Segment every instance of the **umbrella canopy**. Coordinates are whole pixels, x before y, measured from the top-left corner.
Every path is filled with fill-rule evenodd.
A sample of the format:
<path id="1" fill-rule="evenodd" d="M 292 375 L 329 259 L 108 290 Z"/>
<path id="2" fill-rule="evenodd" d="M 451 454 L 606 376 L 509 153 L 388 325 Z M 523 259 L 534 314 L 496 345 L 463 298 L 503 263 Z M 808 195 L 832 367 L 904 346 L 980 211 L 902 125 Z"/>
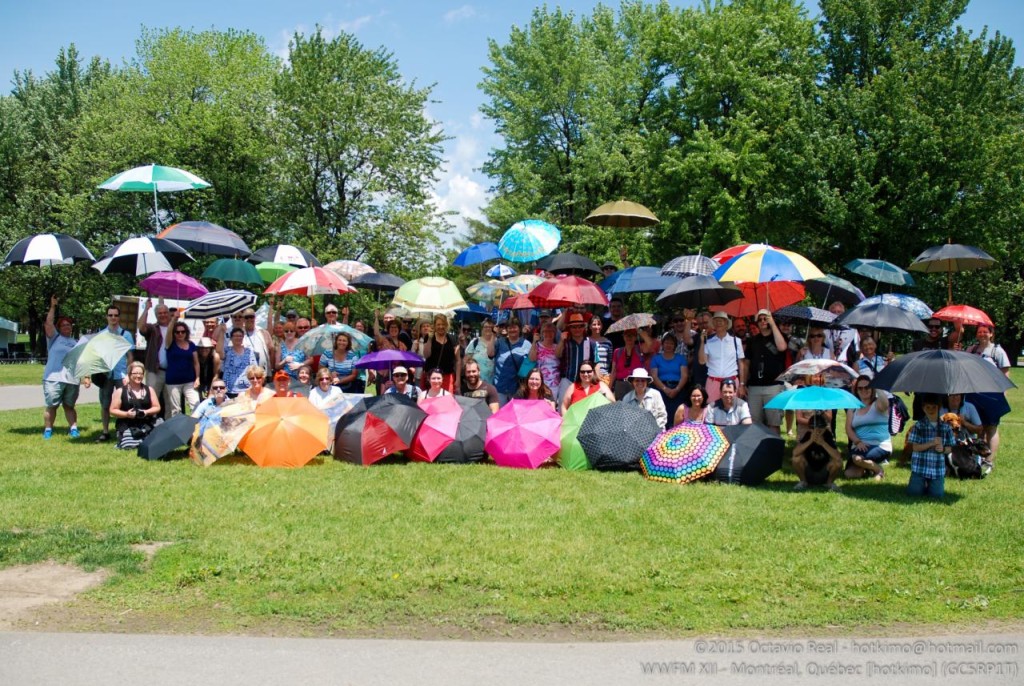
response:
<path id="1" fill-rule="evenodd" d="M 830 303 L 837 300 L 849 306 L 855 305 L 865 299 L 864 293 L 856 286 L 847 280 L 831 274 L 827 274 L 822 277 L 806 280 L 804 284 L 807 292 L 822 300 L 823 305 Z"/>
<path id="2" fill-rule="evenodd" d="M 928 333 L 927 327 L 916 317 L 908 311 L 889 305 L 878 303 L 867 305 L 861 305 L 845 312 L 836 319 L 835 323 L 851 328 L 860 328 L 890 332 Z"/>
<path id="3" fill-rule="evenodd" d="M 603 306 L 608 306 L 608 297 L 596 284 L 581 277 L 575 276 L 562 276 L 548 279 L 529 292 L 530 299 L 540 307 L 551 308 L 591 304 Z"/>
<path id="4" fill-rule="evenodd" d="M 353 349 L 359 352 L 367 351 L 373 339 L 368 335 L 347 325 L 341 324 L 324 324 L 312 328 L 297 339 L 295 346 L 309 357 L 318 356 L 333 349 L 335 337 L 342 332 L 348 334 L 352 341 Z"/>
<path id="5" fill-rule="evenodd" d="M 424 358 L 412 352 L 396 350 L 384 350 L 366 354 L 356 362 L 354 366 L 362 369 L 387 370 L 396 365 L 415 366 L 423 366 L 425 362 Z"/>
<path id="6" fill-rule="evenodd" d="M 821 377 L 824 386 L 834 388 L 846 388 L 859 376 L 859 372 L 840 362 L 824 359 L 808 359 L 796 363 L 792 365 L 775 380 L 787 383 L 794 383 L 802 380 L 806 377 Z"/>
<path id="7" fill-rule="evenodd" d="M 721 282 L 769 282 L 790 281 L 795 282 L 824 277 L 824 273 L 806 258 L 799 254 L 791 251 L 767 247 L 755 250 L 744 251 L 726 262 L 712 275 Z"/>
<path id="8" fill-rule="evenodd" d="M 189 317 L 195 318 L 218 317 L 235 313 L 254 306 L 257 300 L 257 296 L 247 291 L 231 289 L 226 289 L 209 293 L 190 302 L 186 305 L 185 310 Z"/>
<path id="9" fill-rule="evenodd" d="M 634 267 L 618 271 L 601 281 L 599 285 L 608 295 L 615 295 L 646 292 L 651 293 L 661 293 L 679 281 L 679 277 L 663 275 L 658 267 Z"/>
<path id="10" fill-rule="evenodd" d="M 952 304 L 953 300 L 952 291 L 952 272 L 988 268 L 995 265 L 997 260 L 981 249 L 973 246 L 950 243 L 929 248 L 920 254 L 909 266 L 909 270 L 928 273 L 941 272 L 947 272 L 948 296 L 947 304 Z"/>
<path id="11" fill-rule="evenodd" d="M 714 277 L 707 275 L 695 275 L 681 278 L 664 290 L 657 298 L 657 303 L 664 307 L 669 307 L 695 309 L 703 309 L 721 306 L 729 302 L 743 298 L 743 293 L 733 285 L 722 285 Z"/>
<path id="12" fill-rule="evenodd" d="M 312 296 L 316 295 L 353 293 L 357 290 L 350 286 L 347 281 L 336 273 L 325 268 L 314 266 L 295 270 L 287 273 L 277 279 L 264 290 L 267 294 Z"/>
<path id="13" fill-rule="evenodd" d="M 87 261 L 92 262 L 96 260 L 87 248 L 78 240 L 66 234 L 58 233 L 45 233 L 27 237 L 17 242 L 9 252 L 3 262 L 4 266 L 17 265 L 49 266 L 58 265 L 68 265 L 78 262 Z"/>
<path id="14" fill-rule="evenodd" d="M 742 293 L 742 298 L 731 301 L 721 306 L 721 309 L 733 317 L 745 317 L 754 315 L 758 310 L 765 308 L 774 311 L 782 307 L 797 303 L 803 300 L 805 296 L 805 289 L 801 283 L 789 281 L 759 283 L 745 282 L 732 284 Z"/>
<path id="15" fill-rule="evenodd" d="M 269 284 L 288 273 L 298 270 L 300 268 L 293 265 L 275 262 L 262 262 L 254 266 L 263 283 Z"/>
<path id="16" fill-rule="evenodd" d="M 485 449 L 499 466 L 529 469 L 537 468 L 558 451 L 562 419 L 551 407 L 548 401 L 513 399 L 487 420 Z"/>
<path id="17" fill-rule="evenodd" d="M 846 389 L 817 386 L 809 386 L 785 391 L 774 397 L 765 405 L 765 409 L 784 410 L 819 410 L 842 409 L 860 409 L 864 407 L 863 403 Z"/>
<path id="18" fill-rule="evenodd" d="M 324 268 L 334 272 L 350 282 L 355 278 L 367 274 L 376 273 L 375 269 L 369 265 L 359 261 L 351 260 L 337 260 L 327 264 Z"/>
<path id="19" fill-rule="evenodd" d="M 963 352 L 939 349 L 916 352 L 898 357 L 875 376 L 871 383 L 872 387 L 893 392 L 900 391 L 945 394 L 974 393 L 1000 393 L 1016 386 L 996 367 L 981 356 Z"/>
<path id="20" fill-rule="evenodd" d="M 790 305 L 779 309 L 774 312 L 774 316 L 777 320 L 804 324 L 810 326 L 816 326 L 826 328 L 831 328 L 834 324 L 837 315 L 827 310 L 818 308 L 799 305 Z"/>
<path id="21" fill-rule="evenodd" d="M 109 373 L 133 346 L 122 336 L 105 330 L 99 333 L 83 337 L 73 348 L 66 353 L 61 363 L 71 374 L 74 378 L 79 379 L 95 374 Z"/>
<path id="22" fill-rule="evenodd" d="M 728 452 L 730 445 L 721 428 L 713 425 L 684 423 L 660 433 L 645 450 L 640 462 L 640 469 L 645 478 L 656 481 L 675 483 L 689 483 L 704 478 L 713 472 L 721 460 Z"/>
<path id="23" fill-rule="evenodd" d="M 501 264 L 497 264 L 489 268 L 485 273 L 485 275 L 492 278 L 501 279 L 507 279 L 514 276 L 518 273 L 507 265 Z"/>
<path id="24" fill-rule="evenodd" d="M 255 408 L 255 424 L 240 442 L 238 447 L 244 452 L 260 467 L 301 467 L 327 448 L 326 436 L 328 420 L 325 414 L 319 410 L 305 397 L 271 397 Z"/>
<path id="25" fill-rule="evenodd" d="M 183 264 L 194 260 L 184 249 L 170 240 L 152 237 L 136 237 L 122 242 L 103 255 L 103 257 L 91 266 L 103 274 L 119 273 L 139 276 L 160 271 L 172 271 Z"/>
<path id="26" fill-rule="evenodd" d="M 611 403 L 602 393 L 594 393 L 571 405 L 564 415 L 560 436 L 560 445 L 559 462 L 563 468 L 576 471 L 587 470 L 591 468 L 582 446 L 578 440 L 579 429 L 590 410 Z"/>
<path id="27" fill-rule="evenodd" d="M 203 273 L 201 279 L 215 279 L 225 282 L 230 282 L 263 286 L 265 282 L 253 264 L 244 260 L 227 258 L 222 258 L 214 261 Z"/>
<path id="28" fill-rule="evenodd" d="M 459 321 L 480 321 L 496 315 L 496 313 L 476 303 L 468 303 L 468 310 L 459 310 L 455 312 L 454 318 Z"/>
<path id="29" fill-rule="evenodd" d="M 493 242 L 483 242 L 469 246 L 465 249 L 457 256 L 453 262 L 453 266 L 466 267 L 501 258 L 497 244 Z"/>
<path id="30" fill-rule="evenodd" d="M 993 327 L 994 325 L 990 317 L 982 310 L 966 305 L 949 305 L 933 313 L 933 317 L 940 320 L 976 326 L 981 325 Z"/>
<path id="31" fill-rule="evenodd" d="M 171 271 L 169 272 L 156 272 L 139 282 L 138 287 L 152 296 L 158 296 L 176 299 L 187 299 L 192 300 L 208 293 L 208 289 L 196 279 L 179 271 Z"/>
<path id="32" fill-rule="evenodd" d="M 545 257 L 538 260 L 536 265 L 538 269 L 542 269 L 553 274 L 582 274 L 586 273 L 601 274 L 601 269 L 594 261 L 587 257 L 573 253 L 556 253 Z"/>
<path id="33" fill-rule="evenodd" d="M 594 210 L 583 221 L 593 226 L 601 226 L 617 228 L 642 228 L 657 225 L 660 221 L 651 210 L 640 204 L 629 200 L 618 200 L 602 204 Z"/>
<path id="34" fill-rule="evenodd" d="M 660 431 L 656 421 L 651 413 L 632 405 L 621 403 L 611 403 L 594 409 L 588 413 L 581 426 L 577 437 L 592 468 L 601 471 L 633 471 L 639 469 L 639 464 L 644 452 Z"/>
<path id="35" fill-rule="evenodd" d="M 458 309 L 468 309 L 467 305 L 455 284 L 449 280 L 438 276 L 429 276 L 413 280 L 406 283 L 396 291 L 393 301 L 393 305 L 401 307 L 414 314 L 442 314 L 449 315 Z"/>
<path id="36" fill-rule="evenodd" d="M 460 464 L 482 462 L 486 457 L 485 449 L 486 433 L 486 421 L 492 414 L 489 407 L 483 399 L 454 396 L 461 409 L 461 413 L 455 439 L 436 456 L 433 461 L 438 464 L 443 463 Z"/>
<path id="37" fill-rule="evenodd" d="M 762 243 L 754 244 L 740 244 L 726 249 L 712 256 L 712 259 L 722 265 L 742 253 L 756 251 L 775 247 Z"/>
<path id="38" fill-rule="evenodd" d="M 915 317 L 919 319 L 924 319 L 932 316 L 933 311 L 926 303 L 915 297 L 903 294 L 895 293 L 884 293 L 869 297 L 860 302 L 856 307 L 862 307 L 881 303 L 887 305 L 897 307 L 910 313 Z"/>
<path id="39" fill-rule="evenodd" d="M 763 482 L 772 474 L 782 468 L 785 442 L 776 432 L 760 424 L 721 427 L 730 444 L 729 452 L 719 463 L 712 478 L 720 482 L 747 485 L 757 485 Z"/>
<path id="40" fill-rule="evenodd" d="M 720 267 L 720 263 L 709 257 L 698 254 L 696 255 L 687 255 L 674 258 L 662 266 L 661 271 L 661 275 L 683 277 L 697 275 L 701 275 L 710 276 Z"/>
<path id="41" fill-rule="evenodd" d="M 246 257 L 251 254 L 251 250 L 245 242 L 237 233 L 213 223 L 202 221 L 188 221 L 175 224 L 158 233 L 157 237 L 171 240 L 187 250 L 204 254 L 231 257 Z"/>
<path id="42" fill-rule="evenodd" d="M 175 449 L 186 446 L 191 438 L 199 421 L 185 414 L 179 414 L 166 421 L 156 425 L 137 447 L 137 453 L 139 457 L 149 460 L 158 460 Z"/>
<path id="43" fill-rule="evenodd" d="M 100 184 L 97 188 L 107 190 L 122 192 L 141 192 L 152 193 L 154 208 L 154 222 L 159 229 L 159 212 L 157 198 L 158 192 L 177 192 L 207 188 L 212 185 L 188 171 L 172 167 L 151 164 L 138 167 L 119 173 Z"/>
<path id="44" fill-rule="evenodd" d="M 355 404 L 354 408 L 339 419 L 335 435 L 334 452 L 335 458 L 356 464 L 369 465 L 384 459 L 389 455 L 409 449 L 417 430 L 426 417 L 426 413 L 404 394 L 388 393 L 380 396 L 363 398 Z"/>
<path id="45" fill-rule="evenodd" d="M 528 262 L 537 260 L 553 252 L 561 241 L 561 234 L 558 228 L 552 224 L 538 219 L 526 219 L 512 225 L 503 235 L 498 244 L 498 251 L 504 259 L 514 262 Z"/>
<path id="46" fill-rule="evenodd" d="M 506 284 L 516 292 L 525 294 L 532 290 L 545 281 L 544 277 L 534 274 L 520 274 L 505 281 Z"/>
<path id="47" fill-rule="evenodd" d="M 210 466 L 220 459 L 234 452 L 239 443 L 255 423 L 255 412 L 253 406 L 249 403 L 228 402 L 208 413 L 200 421 L 193 439 L 192 450 L 190 454 L 193 461 L 204 466 Z"/>
<path id="48" fill-rule="evenodd" d="M 607 329 L 606 333 L 612 333 L 621 332 L 633 329 L 637 329 L 649 326 L 655 326 L 657 322 L 653 315 L 646 313 L 635 313 L 624 316 L 615 322 Z"/>
<path id="49" fill-rule="evenodd" d="M 516 294 L 505 299 L 500 305 L 500 309 L 505 310 L 524 310 L 535 309 L 539 307 L 529 296 L 522 294 Z"/>
<path id="50" fill-rule="evenodd" d="M 456 440 L 461 417 L 463 410 L 453 395 L 426 398 L 419 406 L 427 415 L 418 429 L 406 454 L 411 459 L 417 461 L 433 462 L 443 450 Z"/>
<path id="51" fill-rule="evenodd" d="M 288 244 L 275 244 L 259 249 L 247 258 L 254 263 L 269 262 L 288 264 L 300 268 L 315 266 L 322 267 L 322 263 L 306 249 Z"/>
<path id="52" fill-rule="evenodd" d="M 350 281 L 350 285 L 361 290 L 365 289 L 379 291 L 394 291 L 401 287 L 406 281 L 392 274 L 379 272 L 362 275 Z"/>
<path id="53" fill-rule="evenodd" d="M 466 289 L 467 294 L 480 301 L 492 302 L 503 293 L 512 290 L 505 282 L 493 279 L 488 281 L 473 284 Z"/>
<path id="54" fill-rule="evenodd" d="M 883 260 L 862 258 L 853 260 L 845 264 L 844 268 L 856 274 L 881 282 L 897 285 L 915 286 L 914 278 L 905 270 L 889 262 Z"/>

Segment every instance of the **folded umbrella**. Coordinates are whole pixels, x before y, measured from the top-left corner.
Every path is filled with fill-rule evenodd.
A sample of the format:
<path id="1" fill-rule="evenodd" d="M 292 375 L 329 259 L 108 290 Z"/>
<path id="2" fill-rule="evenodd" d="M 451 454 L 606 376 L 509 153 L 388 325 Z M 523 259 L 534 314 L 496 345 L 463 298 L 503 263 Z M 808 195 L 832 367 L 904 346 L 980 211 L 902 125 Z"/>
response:
<path id="1" fill-rule="evenodd" d="M 166 421 L 156 425 L 138 446 L 137 451 L 139 457 L 150 460 L 157 460 L 174 450 L 187 445 L 199 421 L 185 414 L 179 414 Z"/>
<path id="2" fill-rule="evenodd" d="M 328 425 L 328 417 L 304 397 L 271 397 L 255 408 L 254 425 L 237 446 L 260 467 L 301 467 L 327 448 L 326 434 Z"/>
<path id="3" fill-rule="evenodd" d="M 637 407 L 619 402 L 595 408 L 588 413 L 581 426 L 577 437 L 592 468 L 601 471 L 634 471 L 639 469 L 640 460 L 645 451 L 660 431 L 656 421 L 651 413 Z"/>
<path id="4" fill-rule="evenodd" d="M 528 469 L 536 469 L 558 451 L 562 419 L 545 400 L 529 400 L 513 399 L 487 420 L 485 449 L 499 466 Z"/>
<path id="5" fill-rule="evenodd" d="M 901 391 L 905 392 L 946 394 L 987 393 L 1000 393 L 1016 386 L 996 367 L 981 356 L 959 351 L 938 349 L 916 352 L 897 357 L 875 376 L 871 383 L 872 387 L 892 392 Z"/>
<path id="6" fill-rule="evenodd" d="M 572 404 L 563 417 L 560 435 L 560 445 L 559 462 L 563 468 L 578 471 L 591 469 L 585 453 L 582 446 L 578 440 L 579 429 L 590 410 L 611 403 L 602 393 L 594 393 Z"/>
<path id="7" fill-rule="evenodd" d="M 730 444 L 720 427 L 706 424 L 684 423 L 658 434 L 644 452 L 640 461 L 641 473 L 649 480 L 674 483 L 690 483 L 701 479 L 712 473 L 729 450 Z"/>

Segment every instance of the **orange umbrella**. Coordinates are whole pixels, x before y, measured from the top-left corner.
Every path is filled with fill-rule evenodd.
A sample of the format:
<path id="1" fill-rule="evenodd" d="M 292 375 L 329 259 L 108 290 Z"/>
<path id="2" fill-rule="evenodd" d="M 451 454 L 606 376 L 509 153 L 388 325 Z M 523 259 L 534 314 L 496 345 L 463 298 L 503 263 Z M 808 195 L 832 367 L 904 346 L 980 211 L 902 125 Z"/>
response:
<path id="1" fill-rule="evenodd" d="M 305 397 L 273 397 L 256 408 L 254 426 L 239 443 L 239 447 L 260 467 L 301 467 L 327 448 L 326 442 L 328 419 L 326 415 L 315 407 Z"/>

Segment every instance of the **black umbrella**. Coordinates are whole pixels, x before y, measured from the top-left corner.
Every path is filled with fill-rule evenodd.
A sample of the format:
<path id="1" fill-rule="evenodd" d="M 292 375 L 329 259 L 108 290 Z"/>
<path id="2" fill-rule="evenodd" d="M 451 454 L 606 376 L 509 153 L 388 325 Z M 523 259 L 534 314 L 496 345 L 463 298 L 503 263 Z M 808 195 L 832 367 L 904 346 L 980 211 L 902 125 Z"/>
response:
<path id="1" fill-rule="evenodd" d="M 834 324 L 851 328 L 877 330 L 888 332 L 928 333 L 927 327 L 911 313 L 898 307 L 881 303 L 873 303 L 856 307 L 845 312 L 836 319 Z"/>
<path id="2" fill-rule="evenodd" d="M 300 268 L 315 266 L 322 267 L 322 263 L 306 249 L 288 244 L 275 244 L 259 249 L 247 258 L 255 264 L 266 262 L 272 262 L 291 265 Z"/>
<path id="3" fill-rule="evenodd" d="M 394 453 L 408 449 L 417 430 L 427 415 L 416 403 L 403 394 L 389 393 L 381 396 L 370 397 L 359 400 L 351 410 L 339 418 L 335 433 L 334 458 L 368 466 Z"/>
<path id="4" fill-rule="evenodd" d="M 186 250 L 171 240 L 153 237 L 138 237 L 125 240 L 106 253 L 103 257 L 91 266 L 104 274 L 118 273 L 138 276 L 160 271 L 172 271 L 181 265 L 194 260 Z"/>
<path id="5" fill-rule="evenodd" d="M 556 253 L 537 260 L 536 267 L 554 274 L 576 274 L 589 273 L 600 274 L 602 269 L 592 260 L 584 256 L 572 253 Z"/>
<path id="6" fill-rule="evenodd" d="M 187 221 L 175 224 L 160 232 L 156 237 L 170 239 L 187 250 L 205 254 L 232 257 L 247 257 L 252 251 L 241 237 L 233 231 L 210 222 L 200 221 Z"/>
<path id="7" fill-rule="evenodd" d="M 492 415 L 490 409 L 483 399 L 456 396 L 456 400 L 462 409 L 455 440 L 450 444 L 434 459 L 434 463 L 471 463 L 483 461 L 485 457 L 484 445 L 486 437 L 486 419 Z"/>
<path id="8" fill-rule="evenodd" d="M 834 324 L 837 315 L 827 310 L 814 307 L 795 305 L 789 305 L 774 312 L 775 319 L 779 321 L 785 321 L 826 328 L 843 328 Z"/>
<path id="9" fill-rule="evenodd" d="M 952 304 L 952 272 L 988 268 L 995 265 L 996 260 L 982 249 L 973 246 L 951 243 L 932 247 L 925 250 L 909 265 L 909 270 L 928 273 L 946 272 L 948 285 L 948 304 Z"/>
<path id="10" fill-rule="evenodd" d="M 714 277 L 705 275 L 695 275 L 683 278 L 665 289 L 657 298 L 657 303 L 665 307 L 696 309 L 703 309 L 723 305 L 743 297 L 742 292 L 734 286 L 721 285 Z"/>
<path id="11" fill-rule="evenodd" d="M 85 246 L 78 240 L 68 235 L 60 233 L 45 233 L 27 237 L 17 242 L 4 259 L 3 265 L 29 265 L 36 266 L 69 265 L 77 262 L 86 261 L 92 262 L 96 259 Z"/>
<path id="12" fill-rule="evenodd" d="M 898 357 L 875 376 L 871 384 L 875 388 L 892 391 L 948 394 L 1002 392 L 1015 386 L 1005 375 L 992 364 L 980 356 L 963 352 L 940 349 L 916 352 Z"/>
<path id="13" fill-rule="evenodd" d="M 846 279 L 830 274 L 814 279 L 805 280 L 803 284 L 807 292 L 822 299 L 823 305 L 837 300 L 849 306 L 855 306 L 865 298 L 864 293 L 855 285 Z"/>
<path id="14" fill-rule="evenodd" d="M 601 471 L 639 471 L 640 461 L 645 451 L 660 431 L 656 421 L 651 413 L 632 405 L 612 403 L 590 409 L 580 427 L 577 438 L 592 468 Z"/>
<path id="15" fill-rule="evenodd" d="M 722 458 L 713 474 L 715 480 L 726 483 L 749 485 L 761 484 L 768 476 L 781 469 L 782 465 L 785 442 L 776 432 L 758 424 L 720 427 L 730 443 L 729 452 Z"/>
<path id="16" fill-rule="evenodd" d="M 698 254 L 696 255 L 687 255 L 678 257 L 671 260 L 662 266 L 661 271 L 661 275 L 682 277 L 694 275 L 703 275 L 710 276 L 722 265 L 709 257 Z"/>
<path id="17" fill-rule="evenodd" d="M 149 434 L 137 447 L 137 456 L 150 460 L 157 460 L 174 450 L 187 445 L 199 421 L 185 414 L 179 414 L 167 421 L 155 426 Z"/>
<path id="18" fill-rule="evenodd" d="M 394 291 L 404 285 L 405 281 L 399 277 L 388 273 L 374 272 L 361 275 L 350 281 L 350 285 L 361 290 L 363 289 L 383 291 Z"/>

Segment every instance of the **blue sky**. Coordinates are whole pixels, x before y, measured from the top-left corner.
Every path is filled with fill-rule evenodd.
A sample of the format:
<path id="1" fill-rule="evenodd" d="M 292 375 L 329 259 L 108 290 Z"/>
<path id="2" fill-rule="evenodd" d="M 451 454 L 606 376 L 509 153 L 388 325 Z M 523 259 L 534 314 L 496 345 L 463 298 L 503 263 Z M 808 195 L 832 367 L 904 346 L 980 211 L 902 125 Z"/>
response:
<path id="1" fill-rule="evenodd" d="M 345 31 L 355 34 L 366 47 L 383 46 L 393 53 L 403 74 L 421 85 L 436 84 L 429 114 L 441 122 L 451 139 L 446 148 L 446 168 L 435 188 L 439 208 L 479 217 L 479 209 L 486 201 L 487 179 L 477 171 L 491 148 L 499 144 L 490 125 L 477 111 L 483 99 L 477 88 L 486 59 L 488 37 L 504 43 L 512 26 L 526 24 L 536 3 L 450 0 L 289 0 L 285 2 L 238 2 L 234 0 L 177 0 L 172 3 L 111 0 L 90 3 L 60 0 L 0 0 L 0 81 L 7 91 L 15 69 L 30 69 L 40 74 L 52 69 L 58 49 L 73 42 L 85 59 L 97 54 L 118 65 L 132 57 L 141 26 L 156 28 L 179 26 L 199 30 L 210 28 L 248 30 L 263 36 L 270 50 L 285 56 L 289 39 L 294 32 L 308 32 L 319 24 L 330 34 Z M 1017 46 L 1024 45 L 1024 8 L 1019 0 L 972 0 L 962 23 L 975 33 L 986 25 L 1012 38 Z M 583 0 L 549 1 L 548 5 L 578 14 L 588 14 L 597 3 Z M 808 2 L 809 12 L 817 14 L 817 4 Z M 672 5 L 689 6 L 695 2 L 677 1 Z M 1022 63 L 1019 47 L 1017 63 Z"/>

